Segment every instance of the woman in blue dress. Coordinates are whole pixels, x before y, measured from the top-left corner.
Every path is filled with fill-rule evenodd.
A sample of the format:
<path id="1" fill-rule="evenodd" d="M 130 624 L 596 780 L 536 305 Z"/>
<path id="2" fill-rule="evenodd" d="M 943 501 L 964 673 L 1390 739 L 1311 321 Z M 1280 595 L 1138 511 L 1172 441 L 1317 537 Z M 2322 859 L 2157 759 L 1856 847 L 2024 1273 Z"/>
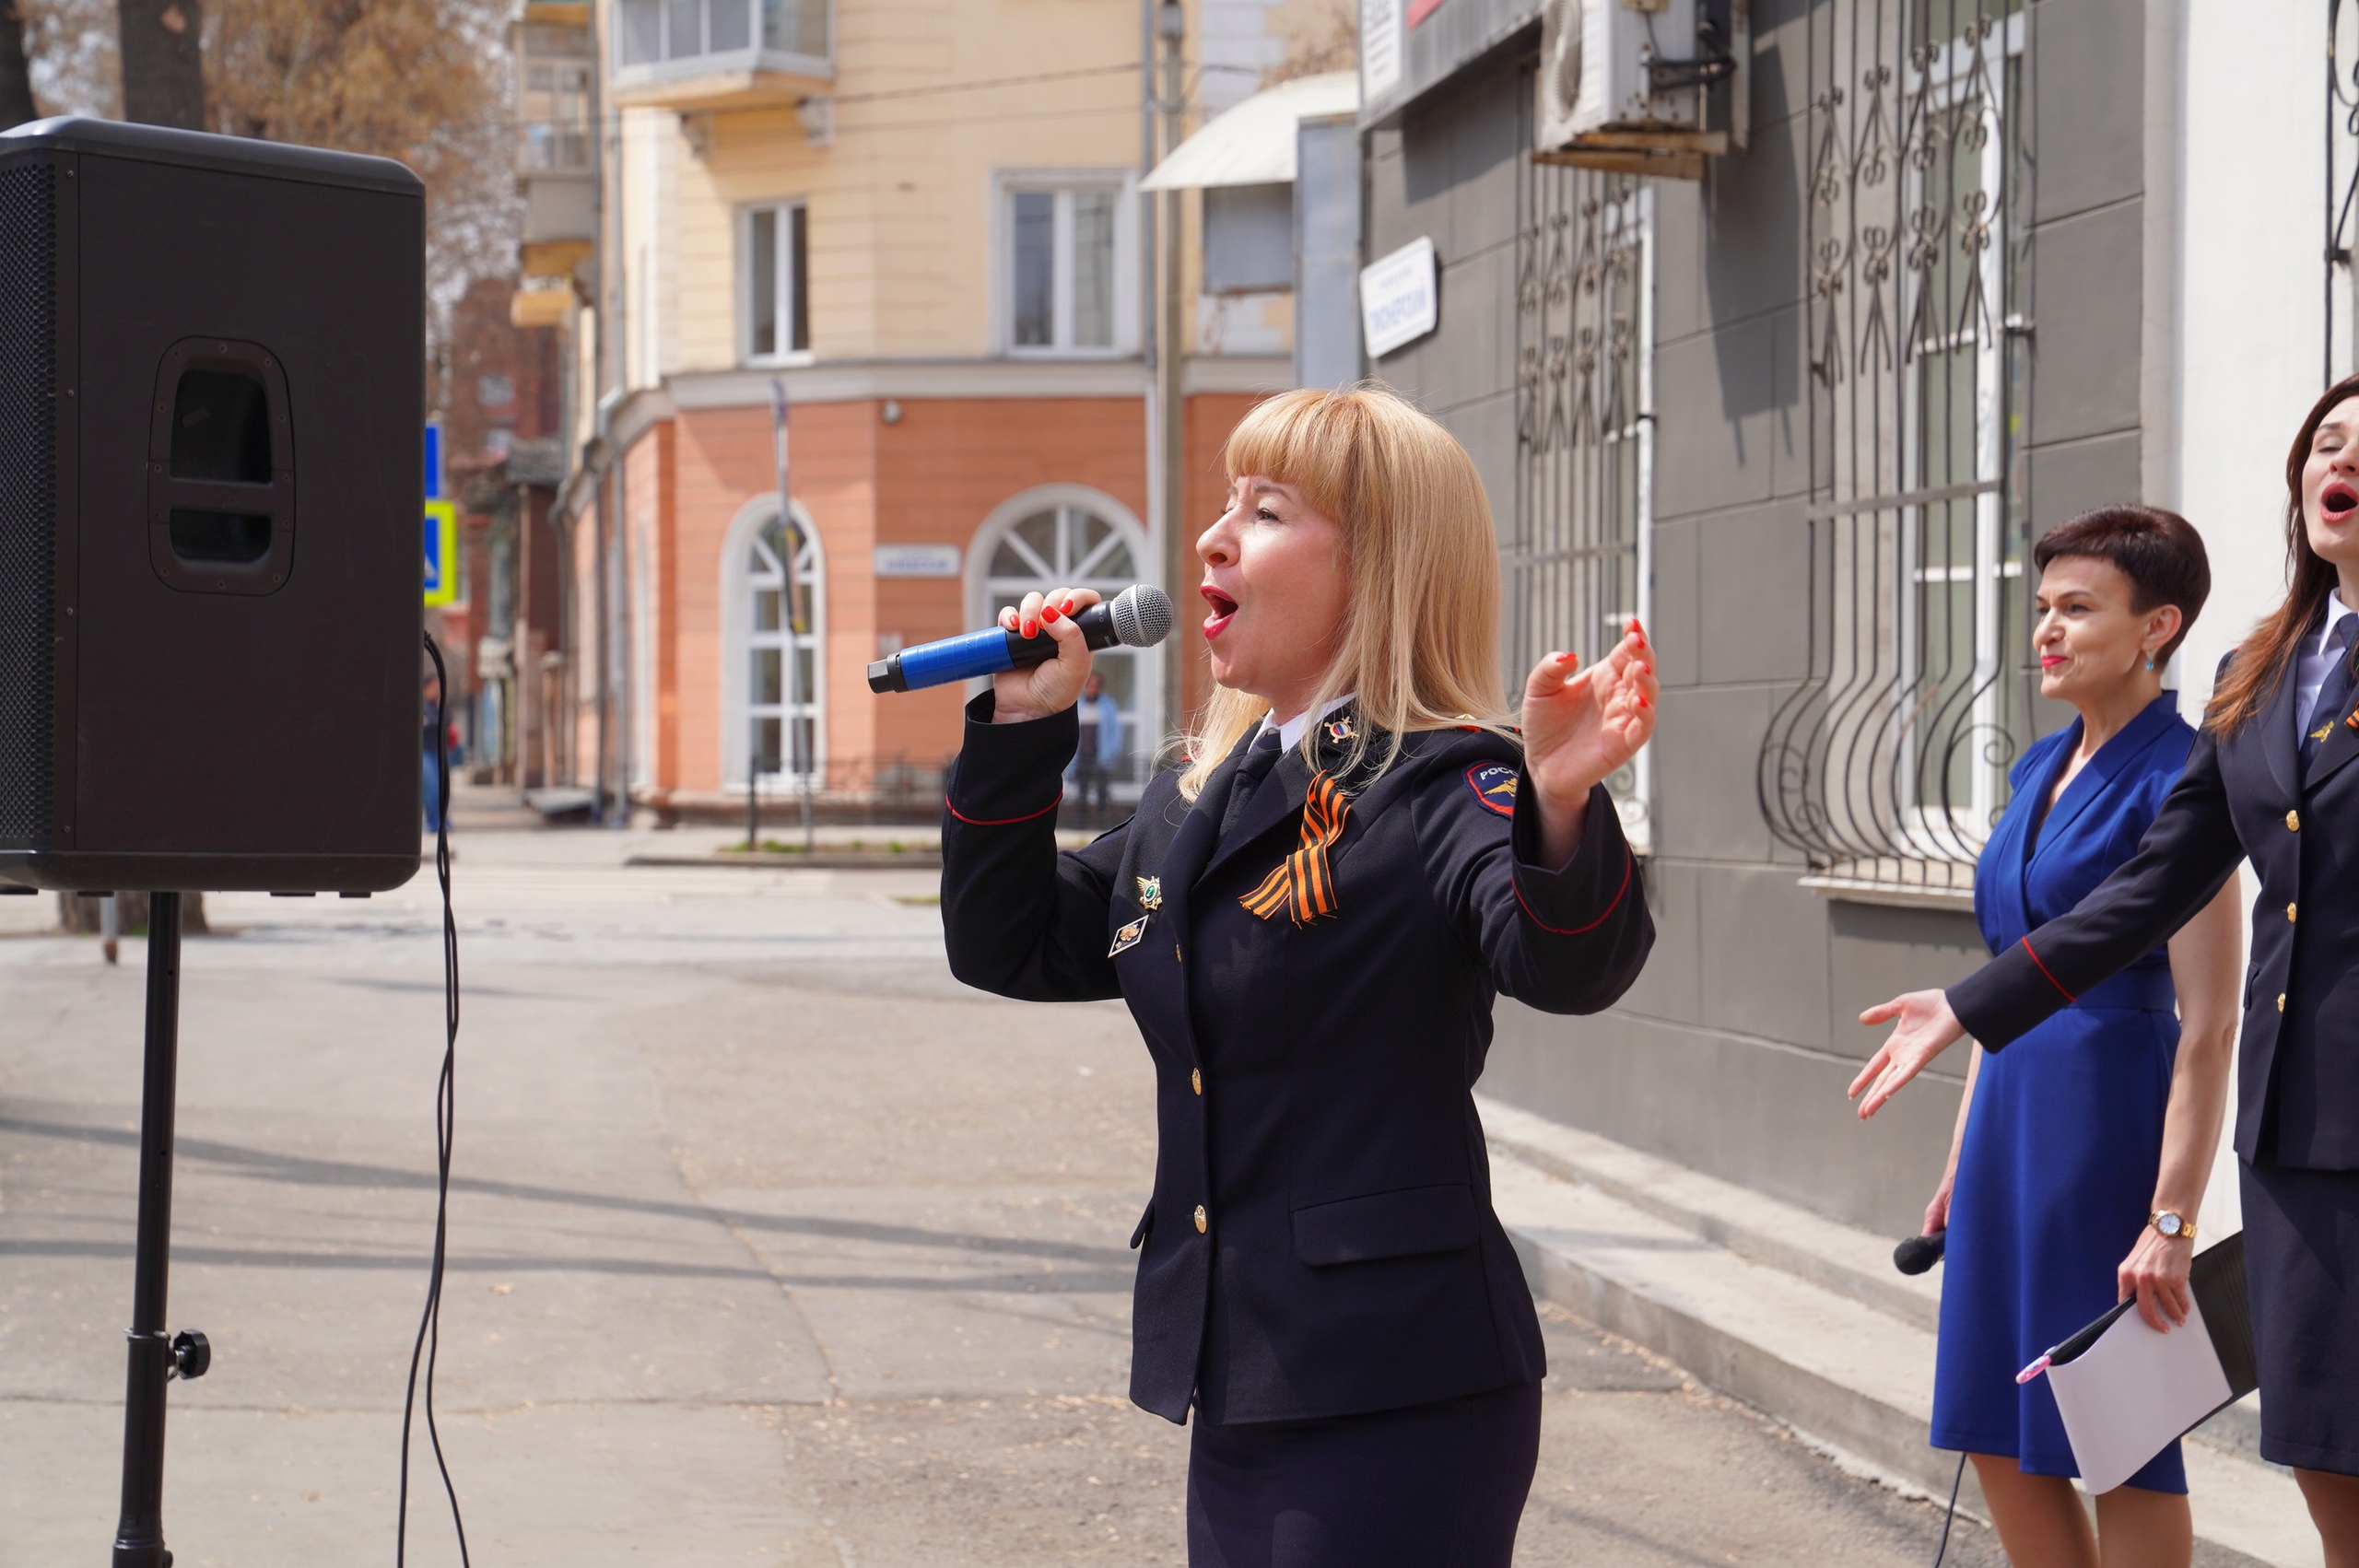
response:
<path id="1" fill-rule="evenodd" d="M 2241 933 L 2234 879 L 2175 937 L 1996 1055 L 1975 1049 L 1947 1173 L 1926 1214 L 1927 1233 L 1948 1229 L 1931 1435 L 1934 1445 L 1970 1453 L 2001 1541 L 2015 1568 L 2187 1565 L 2193 1550 L 2184 1469 L 2177 1444 L 2097 1503 L 2095 1532 L 2070 1480 L 2079 1471 L 2046 1378 L 2017 1386 L 2018 1369 L 2133 1292 L 2151 1322 L 2182 1321 L 2193 1225 L 2219 1139 L 2236 1032 Z M 2038 541 L 2035 636 L 2044 696 L 2072 705 L 2078 720 L 2029 746 L 2011 773 L 2013 795 L 1977 865 L 1975 913 L 1994 954 L 2075 904 L 2132 854 L 2181 770 L 2195 737 L 2160 674 L 2208 594 L 2209 568 L 2200 537 L 2183 518 L 2125 506 L 2095 511 L 2064 523 Z"/>

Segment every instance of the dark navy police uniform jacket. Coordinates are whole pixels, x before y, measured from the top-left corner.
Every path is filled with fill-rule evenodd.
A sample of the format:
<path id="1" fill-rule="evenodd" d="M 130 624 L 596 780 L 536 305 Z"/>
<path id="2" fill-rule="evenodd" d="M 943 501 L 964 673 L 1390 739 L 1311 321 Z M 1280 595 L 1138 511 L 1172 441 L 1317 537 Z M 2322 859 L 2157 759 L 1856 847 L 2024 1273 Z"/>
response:
<path id="1" fill-rule="evenodd" d="M 1074 713 L 995 727 L 989 693 L 974 701 L 945 803 L 942 907 L 952 971 L 968 985 L 1037 1001 L 1125 999 L 1156 1065 L 1159 1148 L 1154 1196 L 1138 1226 L 1132 1396 L 1140 1406 L 1179 1422 L 1194 1398 L 1203 1420 L 1217 1424 L 1334 1416 L 1419 1404 L 1537 1380 L 1545 1371 L 1536 1316 L 1516 1255 L 1492 1211 L 1485 1139 L 1471 1097 L 1492 1036 L 1491 1005 L 1499 991 L 1552 1012 L 1591 1012 L 1612 1004 L 1637 977 L 1653 937 L 1637 872 L 1609 796 L 1592 792 L 1580 848 L 1560 872 L 1533 865 L 1534 814 L 1517 802 L 1518 748 L 1492 733 L 1450 730 L 1408 735 L 1392 767 L 1357 790 L 1330 855 L 1335 913 L 1298 928 L 1285 909 L 1264 920 L 1241 904 L 1299 844 L 1311 771 L 1297 748 L 1287 751 L 1216 851 L 1216 831 L 1243 743 L 1190 805 L 1170 768 L 1148 784 L 1134 817 L 1081 851 L 1059 853 L 1053 833 L 1062 771 L 1078 739 Z"/>
<path id="2" fill-rule="evenodd" d="M 2259 882 L 2244 1005 L 2235 1147 L 2244 1159 L 2299 1169 L 2359 1170 L 2359 969 L 2349 961 L 2359 950 L 2359 723 L 2337 722 L 2304 773 L 2294 731 L 2295 683 L 2288 673 L 2264 710 L 2225 740 L 2200 731 L 2183 772 L 2131 858 L 2067 914 L 2040 927 L 1946 994 L 1958 1019 L 1986 1049 L 1998 1049 L 2155 946 L 2203 907 L 2244 858 L 2250 857 Z"/>

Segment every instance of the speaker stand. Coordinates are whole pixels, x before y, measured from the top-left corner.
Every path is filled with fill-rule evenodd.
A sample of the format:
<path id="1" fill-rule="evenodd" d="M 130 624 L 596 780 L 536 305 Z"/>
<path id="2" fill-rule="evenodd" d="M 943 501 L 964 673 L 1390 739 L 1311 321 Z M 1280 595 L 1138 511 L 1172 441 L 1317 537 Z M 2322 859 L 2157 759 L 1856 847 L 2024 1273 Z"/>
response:
<path id="1" fill-rule="evenodd" d="M 168 1340 L 166 1326 L 181 967 L 182 895 L 159 892 L 151 894 L 133 1316 L 129 1337 L 121 1512 L 111 1568 L 170 1568 L 173 1558 L 163 1543 L 161 1514 L 167 1382 L 174 1378 L 202 1376 L 210 1357 L 204 1336 L 190 1330 Z"/>

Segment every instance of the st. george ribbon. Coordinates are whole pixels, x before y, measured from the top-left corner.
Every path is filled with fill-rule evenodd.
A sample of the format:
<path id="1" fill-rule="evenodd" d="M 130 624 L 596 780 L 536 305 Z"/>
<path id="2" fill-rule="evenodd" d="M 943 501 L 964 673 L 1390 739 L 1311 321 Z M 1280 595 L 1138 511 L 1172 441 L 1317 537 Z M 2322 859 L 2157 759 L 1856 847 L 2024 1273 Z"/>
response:
<path id="1" fill-rule="evenodd" d="M 1058 640 L 1045 632 L 1027 639 L 1020 632 L 995 627 L 910 647 L 868 665 L 868 682 L 874 693 L 902 692 L 952 683 L 1044 662 L 1055 657 Z M 1093 652 L 1115 645 L 1137 648 L 1153 647 L 1168 636 L 1173 622 L 1173 607 L 1168 593 L 1156 587 L 1138 583 L 1072 617 Z"/>

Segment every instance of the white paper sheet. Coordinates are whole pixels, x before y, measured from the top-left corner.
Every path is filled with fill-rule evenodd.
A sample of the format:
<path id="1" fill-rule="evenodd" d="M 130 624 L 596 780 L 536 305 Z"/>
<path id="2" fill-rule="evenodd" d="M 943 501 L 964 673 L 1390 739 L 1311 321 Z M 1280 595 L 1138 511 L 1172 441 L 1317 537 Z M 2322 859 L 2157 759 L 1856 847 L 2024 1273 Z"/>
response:
<path id="1" fill-rule="evenodd" d="M 2174 1440 L 2231 1398 L 2231 1390 L 2198 1307 L 2192 1304 L 2186 1323 L 2165 1334 L 2153 1330 L 2134 1308 L 2117 1320 L 2090 1349 L 2070 1363 L 2053 1365 L 2047 1372 L 2087 1492 L 2097 1494 L 2122 1484 Z"/>

